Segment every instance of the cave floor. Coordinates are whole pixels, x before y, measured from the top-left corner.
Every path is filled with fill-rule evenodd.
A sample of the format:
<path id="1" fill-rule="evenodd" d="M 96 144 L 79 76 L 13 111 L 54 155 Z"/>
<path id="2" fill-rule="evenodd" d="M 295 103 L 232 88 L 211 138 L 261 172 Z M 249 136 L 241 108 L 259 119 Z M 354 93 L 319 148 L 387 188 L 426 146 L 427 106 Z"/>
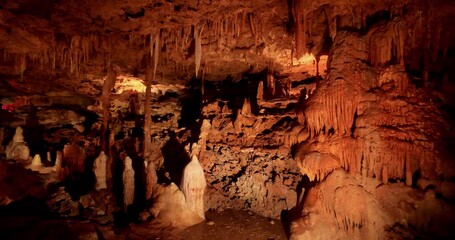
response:
<path id="1" fill-rule="evenodd" d="M 110 226 L 97 225 L 88 221 L 63 219 L 52 219 L 34 216 L 16 216 L 0 217 L 0 231 L 5 238 L 1 239 L 59 239 L 63 238 L 70 239 L 152 239 L 199 240 L 203 239 L 232 240 L 256 240 L 254 239 L 274 240 L 287 239 L 280 221 L 278 220 L 273 220 L 259 216 L 246 211 L 229 210 L 225 210 L 220 212 L 214 211 L 208 211 L 206 214 L 208 221 L 213 221 L 213 225 L 210 225 L 205 222 L 192 226 L 182 231 L 178 231 L 171 229 L 159 229 L 149 226 L 145 223 L 137 224 L 132 224 L 128 227 L 121 229 L 112 230 Z"/>
<path id="2" fill-rule="evenodd" d="M 225 210 L 221 212 L 211 211 L 206 212 L 207 219 L 213 221 L 215 225 L 207 225 L 205 222 L 188 228 L 179 234 L 182 239 L 196 240 L 197 239 L 217 239 L 222 240 L 245 239 L 267 239 L 272 240 L 287 239 L 280 221 L 268 219 L 245 211 Z"/>

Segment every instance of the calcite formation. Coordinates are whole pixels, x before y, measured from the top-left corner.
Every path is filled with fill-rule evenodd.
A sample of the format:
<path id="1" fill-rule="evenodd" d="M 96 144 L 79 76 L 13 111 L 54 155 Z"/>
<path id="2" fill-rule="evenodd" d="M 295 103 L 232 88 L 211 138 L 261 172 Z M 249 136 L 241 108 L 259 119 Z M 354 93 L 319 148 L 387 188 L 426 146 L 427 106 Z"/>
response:
<path id="1" fill-rule="evenodd" d="M 123 206 L 125 211 L 127 211 L 128 206 L 129 206 L 134 203 L 135 191 L 135 174 L 134 170 L 132 166 L 132 160 L 131 158 L 127 156 L 124 161 L 124 167 L 122 181 L 123 179 Z"/>
<path id="2" fill-rule="evenodd" d="M 146 167 L 146 199 L 148 200 L 152 197 L 153 191 L 154 186 L 158 183 L 158 178 L 156 172 L 156 164 L 153 162 L 149 163 L 148 163 Z"/>
<path id="3" fill-rule="evenodd" d="M 149 210 L 155 218 L 152 222 L 156 225 L 163 226 L 170 226 L 175 227 L 181 229 L 194 224 L 201 222 L 201 218 L 196 214 L 188 208 L 183 192 L 173 182 L 169 185 L 155 185 L 152 198 L 154 202 L 153 206 Z"/>
<path id="4" fill-rule="evenodd" d="M 58 151 L 57 150 L 56 155 L 54 166 L 54 171 L 58 173 L 60 172 L 62 167 L 62 163 L 63 153 L 60 151 Z"/>
<path id="5" fill-rule="evenodd" d="M 98 191 L 102 189 L 106 189 L 107 188 L 106 181 L 106 165 L 107 157 L 104 152 L 105 151 L 101 151 L 100 155 L 96 158 L 93 167 L 93 171 L 95 175 L 96 179 L 95 188 Z"/>
<path id="6" fill-rule="evenodd" d="M 43 166 L 40 155 L 38 154 L 36 154 L 33 158 L 31 163 L 30 168 L 34 170 L 37 170 L 43 167 Z"/>
<path id="7" fill-rule="evenodd" d="M 204 175 L 204 171 L 198 160 L 198 158 L 194 155 L 189 163 L 185 167 L 183 173 L 182 181 L 180 187 L 185 197 L 186 206 L 187 206 L 189 210 L 193 212 L 203 220 L 205 219 L 205 215 L 204 200 L 204 194 L 207 183 Z"/>
<path id="8" fill-rule="evenodd" d="M 23 131 L 22 127 L 18 126 L 16 129 L 15 133 L 12 140 L 11 141 L 6 147 L 5 151 L 6 155 L 6 158 L 24 162 L 25 161 L 29 160 L 30 154 L 30 150 L 24 140 Z"/>

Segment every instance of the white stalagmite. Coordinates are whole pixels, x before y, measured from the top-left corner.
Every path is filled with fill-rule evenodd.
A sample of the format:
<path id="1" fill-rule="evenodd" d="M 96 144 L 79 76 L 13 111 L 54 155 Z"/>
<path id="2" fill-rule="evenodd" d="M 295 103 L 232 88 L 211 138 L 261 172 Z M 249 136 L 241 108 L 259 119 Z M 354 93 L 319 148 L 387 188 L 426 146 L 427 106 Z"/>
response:
<path id="1" fill-rule="evenodd" d="M 93 170 L 96 178 L 96 182 L 95 189 L 98 191 L 102 189 L 106 189 L 107 188 L 106 177 L 106 167 L 107 157 L 104 152 L 105 151 L 101 151 L 100 155 L 96 158 L 94 163 Z"/>
<path id="2" fill-rule="evenodd" d="M 206 182 L 203 169 L 195 155 L 193 155 L 192 160 L 186 166 L 184 170 L 180 188 L 184 194 L 187 206 L 189 210 L 193 212 L 202 219 L 201 220 L 205 219 L 204 210 L 204 198 L 203 198 L 206 185 Z"/>
<path id="3" fill-rule="evenodd" d="M 124 161 L 123 182 L 123 198 L 124 210 L 127 211 L 127 207 L 132 204 L 133 204 L 134 199 L 135 183 L 135 178 L 134 180 L 135 175 L 134 171 L 132 167 L 132 160 L 131 158 L 127 156 Z"/>
<path id="4" fill-rule="evenodd" d="M 13 142 L 17 143 L 22 142 L 24 142 L 23 130 L 19 125 L 16 129 L 15 134 L 13 137 Z"/>
<path id="5" fill-rule="evenodd" d="M 146 171 L 146 198 L 147 200 L 151 198 L 153 193 L 153 189 L 156 184 L 157 184 L 158 180 L 158 178 L 156 172 L 156 167 L 154 162 L 151 162 L 147 164 Z"/>
<path id="6" fill-rule="evenodd" d="M 23 132 L 23 130 L 19 125 L 16 129 L 15 134 L 12 140 L 7 146 L 5 150 L 6 156 L 9 159 L 13 159 L 19 161 L 26 161 L 29 159 L 30 155 L 30 151 L 28 147 L 24 141 Z"/>

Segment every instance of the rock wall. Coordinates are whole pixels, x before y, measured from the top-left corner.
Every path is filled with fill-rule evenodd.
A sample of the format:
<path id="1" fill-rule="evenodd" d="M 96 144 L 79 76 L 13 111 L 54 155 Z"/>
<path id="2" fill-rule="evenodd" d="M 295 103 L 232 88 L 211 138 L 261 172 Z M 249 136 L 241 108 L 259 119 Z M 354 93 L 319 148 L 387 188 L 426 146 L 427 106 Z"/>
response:
<path id="1" fill-rule="evenodd" d="M 329 56 L 327 77 L 321 80 L 314 94 L 300 103 L 298 114 L 301 125 L 294 127 L 289 138 L 291 144 L 297 144 L 295 158 L 301 172 L 317 185 L 307 191 L 301 218 L 293 223 L 291 230 L 293 239 L 321 238 L 326 239 L 336 238 L 379 239 L 407 236 L 411 238 L 421 234 L 428 234 L 446 237 L 454 234 L 444 222 L 453 221 L 450 214 L 440 212 L 441 207 L 450 212 L 454 209 L 450 202 L 451 194 L 440 189 L 429 190 L 428 185 L 419 186 L 418 182 L 438 180 L 450 185 L 454 175 L 453 159 L 445 142 L 453 130 L 449 123 L 450 119 L 441 109 L 441 105 L 428 90 L 416 87 L 409 78 L 409 65 L 414 59 L 409 58 L 412 36 L 405 34 L 405 29 L 414 25 L 412 12 L 404 16 L 398 16 L 367 26 L 364 32 L 354 31 L 351 27 L 336 31 Z M 412 227 L 419 230 L 413 233 Z"/>
<path id="2" fill-rule="evenodd" d="M 296 206 L 297 198 L 297 189 L 302 177 L 299 173 L 296 165 L 290 154 L 290 148 L 283 146 L 285 131 L 288 125 L 293 121 L 289 115 L 293 115 L 292 111 L 284 114 L 254 114 L 243 110 L 252 108 L 243 105 L 242 110 L 233 121 L 233 110 L 228 108 L 227 103 L 220 100 L 206 104 L 203 110 L 203 118 L 211 124 L 206 129 L 201 129 L 201 133 L 207 136 L 200 153 L 199 158 L 204 170 L 208 184 L 208 188 L 206 196 L 206 207 L 217 209 L 231 208 L 236 209 L 247 209 L 265 216 L 279 218 L 283 210 L 290 209 Z M 244 104 L 250 104 L 247 100 Z"/>

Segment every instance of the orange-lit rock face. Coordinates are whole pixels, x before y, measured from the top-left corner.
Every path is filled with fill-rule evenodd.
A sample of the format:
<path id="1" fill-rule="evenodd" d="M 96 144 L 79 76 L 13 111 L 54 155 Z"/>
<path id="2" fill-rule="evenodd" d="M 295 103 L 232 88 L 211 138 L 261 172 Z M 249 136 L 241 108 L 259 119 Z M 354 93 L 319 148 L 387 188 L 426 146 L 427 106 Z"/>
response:
<path id="1" fill-rule="evenodd" d="M 355 239 L 416 238 L 422 236 L 455 237 L 450 225 L 454 220 L 455 179 L 453 111 L 455 105 L 454 62 L 455 36 L 452 22 L 455 3 L 449 0 L 428 1 L 264 0 L 251 1 L 233 0 L 147 0 L 101 1 L 5 0 L 0 6 L 0 151 L 5 150 L 6 157 L 18 160 L 11 166 L 31 168 L 38 171 L 24 174 L 37 174 L 63 188 L 42 189 L 50 193 L 43 198 L 51 210 L 63 216 L 78 216 L 103 225 L 103 229 L 119 224 L 123 226 L 140 219 L 145 226 L 182 228 L 203 221 L 207 209 L 223 210 L 229 208 L 254 212 L 263 216 L 282 220 L 292 239 Z M 0 184 L 10 196 L 1 196 L 0 206 L 17 200 L 7 181 Z M 130 230 L 139 235 L 141 224 L 133 224 Z M 14 136 L 17 125 L 24 131 Z"/>

